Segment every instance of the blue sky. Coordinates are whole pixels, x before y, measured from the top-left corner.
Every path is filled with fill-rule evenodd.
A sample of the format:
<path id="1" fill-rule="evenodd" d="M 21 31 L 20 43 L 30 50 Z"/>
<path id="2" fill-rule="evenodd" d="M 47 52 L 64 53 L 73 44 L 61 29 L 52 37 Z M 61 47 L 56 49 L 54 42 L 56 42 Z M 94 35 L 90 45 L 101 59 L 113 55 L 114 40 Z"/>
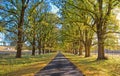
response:
<path id="1" fill-rule="evenodd" d="M 0 33 L 0 40 L 1 42 L 4 38 L 4 34 Z"/>

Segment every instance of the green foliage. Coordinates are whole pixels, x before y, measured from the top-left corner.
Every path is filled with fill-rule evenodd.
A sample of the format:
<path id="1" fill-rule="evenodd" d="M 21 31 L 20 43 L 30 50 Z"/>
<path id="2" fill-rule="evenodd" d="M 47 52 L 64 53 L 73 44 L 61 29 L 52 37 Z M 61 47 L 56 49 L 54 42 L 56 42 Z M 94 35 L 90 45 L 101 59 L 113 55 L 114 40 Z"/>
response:
<path id="1" fill-rule="evenodd" d="M 114 8 L 118 8 L 118 6 L 120 3 L 118 0 L 107 0 L 105 1 L 99 0 L 102 1 L 102 7 L 100 10 L 99 5 L 100 5 L 99 1 L 91 0 L 73 0 L 68 0 L 63 2 L 66 2 L 63 4 L 61 9 L 62 13 L 61 13 L 63 18 L 62 21 L 63 26 L 61 30 L 61 41 L 62 41 L 64 45 L 62 46 L 68 46 L 65 48 L 72 47 L 70 46 L 76 42 L 76 41 L 79 42 L 79 40 L 83 44 L 87 43 L 88 45 L 90 42 L 94 45 L 97 45 L 98 40 L 96 36 L 100 35 L 98 34 L 99 30 L 101 34 L 101 39 L 103 39 L 103 42 L 102 42 L 106 49 L 108 45 L 109 44 L 114 43 L 116 44 L 109 45 L 109 47 L 113 47 L 113 45 L 116 46 L 118 40 L 118 36 L 117 38 L 116 34 L 117 36 L 120 31 L 119 30 L 119 25 L 117 20 L 116 19 L 116 15 L 114 13 Z M 99 28 L 98 26 L 99 22 L 101 24 L 100 27 L 102 27 L 103 28 Z M 74 45 L 76 46 L 72 46 L 73 48 L 78 46 L 78 44 Z M 86 30 L 87 34 L 85 36 L 85 32 Z M 68 44 L 71 44 L 69 47 Z M 100 21 L 101 19 L 101 23 Z M 100 31 L 101 30 L 103 31 Z M 116 35 L 113 35 L 114 34 Z"/>
<path id="2" fill-rule="evenodd" d="M 4 29 L 1 25 L 0 27 L 0 32 L 3 32 L 4 30 Z"/>

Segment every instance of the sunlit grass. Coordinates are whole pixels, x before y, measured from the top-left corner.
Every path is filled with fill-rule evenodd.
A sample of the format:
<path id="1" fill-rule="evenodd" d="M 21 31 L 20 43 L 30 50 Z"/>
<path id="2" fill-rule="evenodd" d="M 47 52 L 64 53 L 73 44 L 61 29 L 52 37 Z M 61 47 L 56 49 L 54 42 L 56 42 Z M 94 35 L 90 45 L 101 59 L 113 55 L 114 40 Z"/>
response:
<path id="1" fill-rule="evenodd" d="M 51 59 L 53 59 L 56 54 L 55 53 L 53 54 L 49 54 L 41 55 L 33 56 L 27 55 L 29 56 L 24 55 L 22 58 L 18 58 L 16 59 L 15 57 L 11 56 L 7 57 L 7 56 L 2 58 L 1 60 L 0 58 L 0 76 L 35 76 L 33 75 L 37 72 L 51 61 Z"/>
<path id="2" fill-rule="evenodd" d="M 78 68 L 79 69 L 87 76 L 120 76 L 120 57 L 118 56 L 109 56 L 109 59 L 107 60 L 103 60 L 97 61 L 96 59 L 96 55 L 94 55 L 90 57 L 86 58 L 83 56 L 77 56 L 70 54 L 65 54 L 65 55 L 70 61 L 71 59 L 71 63 L 72 61 Z"/>

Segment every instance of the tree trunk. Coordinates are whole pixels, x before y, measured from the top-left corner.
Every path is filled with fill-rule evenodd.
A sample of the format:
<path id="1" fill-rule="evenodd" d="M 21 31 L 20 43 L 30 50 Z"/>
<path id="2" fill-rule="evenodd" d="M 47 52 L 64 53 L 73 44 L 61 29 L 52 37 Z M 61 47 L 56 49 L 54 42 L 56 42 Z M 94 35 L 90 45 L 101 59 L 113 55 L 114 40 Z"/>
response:
<path id="1" fill-rule="evenodd" d="M 32 55 L 35 56 L 35 36 L 34 34 L 32 45 Z"/>
<path id="2" fill-rule="evenodd" d="M 104 50 L 104 40 L 100 34 L 98 34 L 98 55 L 97 60 L 106 59 L 105 57 Z"/>
<path id="3" fill-rule="evenodd" d="M 82 55 L 82 50 L 79 50 L 79 56 Z"/>
<path id="4" fill-rule="evenodd" d="M 75 51 L 74 53 L 76 56 L 78 52 L 76 48 L 74 51 Z"/>
<path id="5" fill-rule="evenodd" d="M 82 52 L 83 48 L 84 47 L 80 46 L 79 51 L 79 55 L 82 55 Z"/>
<path id="6" fill-rule="evenodd" d="M 21 58 L 22 47 L 23 43 L 22 45 L 23 41 L 22 39 L 23 35 L 23 30 L 24 18 L 25 9 L 24 4 L 22 4 L 22 8 L 20 18 L 20 20 L 18 24 L 18 32 L 17 37 L 18 35 L 17 47 L 16 58 Z"/>
<path id="7" fill-rule="evenodd" d="M 90 46 L 85 46 L 85 57 L 90 57 Z"/>
<path id="8" fill-rule="evenodd" d="M 103 24 L 103 9 L 102 11 L 103 7 L 103 0 L 98 0 L 99 6 L 99 13 L 100 15 L 98 20 L 96 21 L 98 21 L 97 24 L 97 31 L 98 45 L 98 56 L 97 60 L 106 59 L 104 53 L 104 31 L 106 31 L 106 29 L 103 29 L 106 25 Z"/>
<path id="9" fill-rule="evenodd" d="M 41 52 L 41 46 L 39 46 L 38 49 L 39 50 L 38 53 L 40 56 Z"/>
<path id="10" fill-rule="evenodd" d="M 89 35 L 88 34 L 88 30 L 85 30 L 85 44 L 84 42 L 85 50 L 85 57 L 90 57 L 90 52 L 91 42 L 92 42 L 90 38 L 88 37 Z"/>
<path id="11" fill-rule="evenodd" d="M 79 50 L 79 56 L 82 55 L 83 46 L 81 41 L 79 41 L 79 47 L 80 45 Z"/>
<path id="12" fill-rule="evenodd" d="M 68 50 L 69 51 L 67 52 L 72 54 L 72 49 Z"/>
<path id="13" fill-rule="evenodd" d="M 72 49 L 72 54 L 74 54 L 74 49 Z"/>
<path id="14" fill-rule="evenodd" d="M 90 57 L 90 53 L 91 45 L 89 45 L 88 48 L 88 55 L 86 56 Z"/>
<path id="15" fill-rule="evenodd" d="M 85 57 L 88 57 L 88 49 L 86 45 L 85 46 Z"/>
<path id="16" fill-rule="evenodd" d="M 49 52 L 50 54 L 51 52 L 50 48 L 49 50 L 48 48 Z"/>
<path id="17" fill-rule="evenodd" d="M 45 54 L 45 50 L 44 45 L 43 43 L 42 52 L 44 54 Z"/>
<path id="18" fill-rule="evenodd" d="M 41 39 L 38 44 L 39 53 L 38 51 L 39 55 L 41 54 L 41 49 L 42 51 L 41 46 Z"/>

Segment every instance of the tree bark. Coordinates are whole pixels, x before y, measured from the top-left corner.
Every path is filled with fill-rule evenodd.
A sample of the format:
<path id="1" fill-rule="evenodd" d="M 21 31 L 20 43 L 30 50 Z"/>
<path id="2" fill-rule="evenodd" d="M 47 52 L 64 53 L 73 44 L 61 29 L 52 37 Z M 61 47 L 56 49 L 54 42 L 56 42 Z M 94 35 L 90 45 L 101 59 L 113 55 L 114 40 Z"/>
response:
<path id="1" fill-rule="evenodd" d="M 76 56 L 78 52 L 77 49 L 74 49 L 74 53 Z"/>
<path id="2" fill-rule="evenodd" d="M 89 37 L 88 33 L 89 33 L 87 29 L 85 31 L 85 39 L 84 43 L 85 49 L 85 57 L 90 57 L 90 50 L 92 41 Z"/>
<path id="3" fill-rule="evenodd" d="M 85 45 L 85 57 L 90 57 L 90 46 L 86 44 Z"/>
<path id="4" fill-rule="evenodd" d="M 82 55 L 83 46 L 81 45 L 80 44 L 79 51 L 79 56 Z"/>
<path id="5" fill-rule="evenodd" d="M 83 45 L 81 41 L 79 41 L 79 55 L 82 55 Z"/>
<path id="6" fill-rule="evenodd" d="M 103 27 L 107 25 L 103 25 L 103 9 L 102 11 L 103 7 L 102 8 L 103 4 L 103 0 L 98 0 L 99 6 L 99 15 L 100 15 L 98 20 L 97 27 L 97 31 L 98 45 L 98 55 L 97 59 L 99 60 L 104 59 L 106 59 L 104 53 L 104 35 L 103 31 L 106 31 L 102 29 L 104 28 Z"/>
<path id="7" fill-rule="evenodd" d="M 34 34 L 32 45 L 32 55 L 35 56 L 35 36 Z"/>
<path id="8" fill-rule="evenodd" d="M 100 60 L 103 59 L 107 59 L 105 58 L 104 49 L 104 42 L 102 38 L 100 37 L 98 37 L 98 58 L 96 59 Z"/>
<path id="9" fill-rule="evenodd" d="M 45 48 L 44 43 L 42 49 L 42 54 L 45 54 Z"/>
<path id="10" fill-rule="evenodd" d="M 40 52 L 38 52 L 40 56 L 41 52 L 41 42 L 38 47 L 39 51 Z"/>
<path id="11" fill-rule="evenodd" d="M 38 53 L 40 56 L 42 48 L 41 38 L 38 42 L 38 51 L 39 49 Z"/>
<path id="12" fill-rule="evenodd" d="M 24 7 L 24 3 L 22 3 L 22 8 L 20 18 L 18 25 L 18 32 L 17 37 L 18 35 L 17 47 L 16 58 L 21 58 L 21 55 L 23 43 L 22 36 L 23 38 L 23 30 L 24 18 L 25 8 L 27 7 Z"/>

